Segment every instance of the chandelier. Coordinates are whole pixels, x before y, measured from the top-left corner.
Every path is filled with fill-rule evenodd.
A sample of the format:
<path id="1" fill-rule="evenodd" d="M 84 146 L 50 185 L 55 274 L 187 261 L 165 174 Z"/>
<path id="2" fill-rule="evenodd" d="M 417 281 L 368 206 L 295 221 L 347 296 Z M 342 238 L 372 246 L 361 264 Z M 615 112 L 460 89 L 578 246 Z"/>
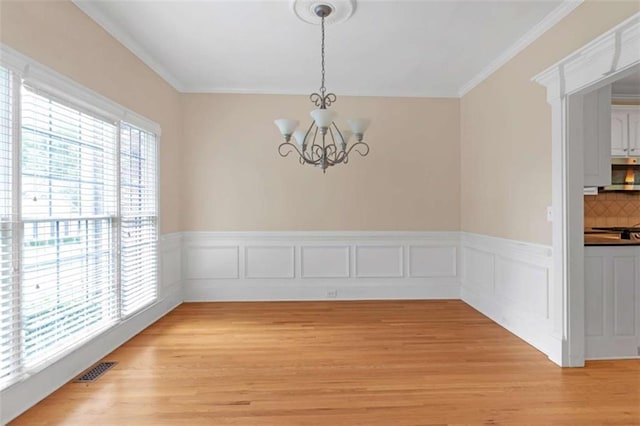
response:
<path id="1" fill-rule="evenodd" d="M 313 120 L 306 130 L 296 130 L 299 124 L 298 120 L 282 118 L 274 121 L 286 141 L 278 146 L 278 152 L 283 158 L 295 151 L 298 155 L 300 164 L 308 164 L 322 168 L 325 174 L 328 167 L 348 163 L 350 153 L 354 151 L 365 157 L 369 152 L 369 147 L 363 140 L 365 132 L 371 121 L 363 118 L 346 120 L 350 129 L 339 129 L 335 122 L 338 114 L 333 110 L 327 109 L 338 99 L 334 93 L 326 93 L 325 80 L 325 18 L 330 15 L 333 10 L 331 6 L 324 4 L 319 4 L 312 10 L 321 21 L 321 85 L 319 91 L 310 95 L 310 100 L 317 108 L 309 113 Z M 355 143 L 349 144 L 351 137 L 356 139 Z M 296 144 L 291 142 L 292 136 Z"/>

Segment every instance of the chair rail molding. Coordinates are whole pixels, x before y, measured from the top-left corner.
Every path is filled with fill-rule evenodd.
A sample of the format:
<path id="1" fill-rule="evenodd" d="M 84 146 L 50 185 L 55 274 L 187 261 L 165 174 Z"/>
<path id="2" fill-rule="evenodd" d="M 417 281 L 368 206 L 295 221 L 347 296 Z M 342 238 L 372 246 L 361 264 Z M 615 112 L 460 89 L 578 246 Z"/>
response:
<path id="1" fill-rule="evenodd" d="M 583 221 L 583 155 L 582 138 L 583 126 L 581 110 L 583 95 L 606 85 L 632 72 L 634 67 L 640 64 L 640 13 L 637 13 L 531 79 L 547 88 L 547 101 L 551 105 L 552 125 L 552 204 L 553 208 L 552 229 L 553 264 L 552 295 L 554 308 L 563 313 L 554 319 L 554 332 L 561 340 L 561 359 L 553 360 L 562 366 L 583 366 L 585 357 L 585 305 L 583 281 L 584 272 Z"/>

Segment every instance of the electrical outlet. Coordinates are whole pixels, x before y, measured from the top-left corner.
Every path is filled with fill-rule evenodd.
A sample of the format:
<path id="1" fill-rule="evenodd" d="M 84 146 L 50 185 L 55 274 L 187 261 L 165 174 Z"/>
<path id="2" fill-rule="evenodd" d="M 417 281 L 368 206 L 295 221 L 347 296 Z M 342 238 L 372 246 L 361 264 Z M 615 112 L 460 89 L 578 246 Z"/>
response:
<path id="1" fill-rule="evenodd" d="M 339 292 L 335 289 L 328 289 L 327 292 L 327 298 L 336 298 L 338 293 Z"/>

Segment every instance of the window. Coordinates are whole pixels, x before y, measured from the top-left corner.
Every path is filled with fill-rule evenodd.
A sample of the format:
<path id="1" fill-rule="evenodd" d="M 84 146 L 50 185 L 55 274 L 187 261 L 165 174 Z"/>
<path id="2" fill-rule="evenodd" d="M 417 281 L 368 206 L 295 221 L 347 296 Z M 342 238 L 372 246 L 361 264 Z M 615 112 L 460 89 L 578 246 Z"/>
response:
<path id="1" fill-rule="evenodd" d="M 8 69 L 0 68 L 0 232 L 0 293 L 0 389 L 19 379 L 25 374 L 46 365 L 65 352 L 154 302 L 157 297 L 157 226 L 157 138 L 155 133 L 87 107 L 87 103 L 56 95 L 31 83 L 24 83 Z"/>

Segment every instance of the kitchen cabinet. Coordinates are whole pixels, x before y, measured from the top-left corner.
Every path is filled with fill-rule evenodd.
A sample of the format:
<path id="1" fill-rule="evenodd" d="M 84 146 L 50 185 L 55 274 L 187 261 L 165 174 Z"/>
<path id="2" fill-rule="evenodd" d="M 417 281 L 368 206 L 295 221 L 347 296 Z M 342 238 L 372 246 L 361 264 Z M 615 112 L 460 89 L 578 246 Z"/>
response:
<path id="1" fill-rule="evenodd" d="M 640 245 L 636 246 L 585 246 L 584 278 L 585 292 L 585 359 L 640 358 Z"/>
<path id="2" fill-rule="evenodd" d="M 584 170 L 584 187 L 596 187 L 607 186 L 611 184 L 611 137 L 612 133 L 611 128 L 612 124 L 611 115 L 611 86 L 608 85 L 583 96 L 583 114 L 582 118 L 583 128 Z"/>
<path id="3" fill-rule="evenodd" d="M 640 156 L 640 106 L 623 106 L 613 105 L 611 113 L 611 155 L 617 157 Z"/>

